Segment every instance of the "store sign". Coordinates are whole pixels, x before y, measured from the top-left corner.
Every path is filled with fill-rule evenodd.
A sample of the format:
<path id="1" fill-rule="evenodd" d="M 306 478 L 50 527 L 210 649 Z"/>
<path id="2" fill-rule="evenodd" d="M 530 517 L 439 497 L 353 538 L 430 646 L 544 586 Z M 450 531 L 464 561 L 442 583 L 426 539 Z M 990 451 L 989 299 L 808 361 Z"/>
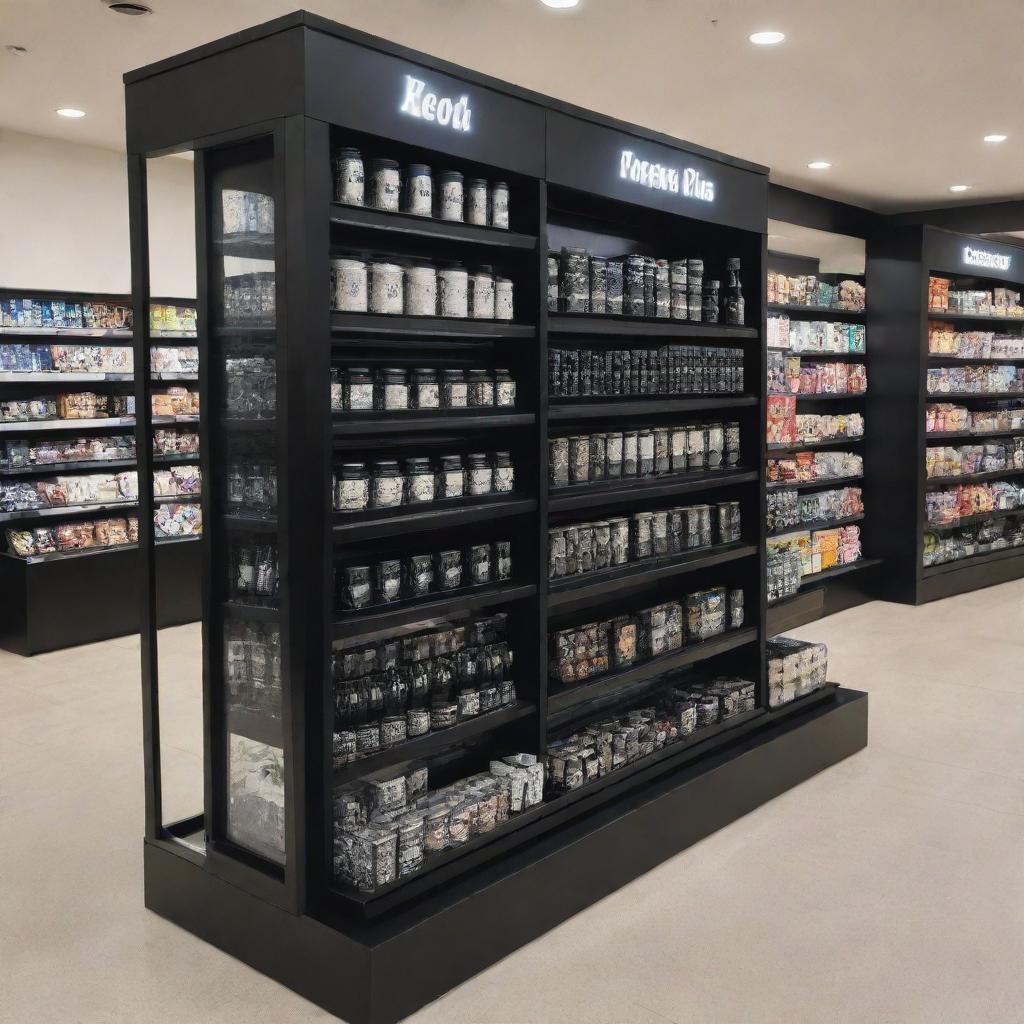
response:
<path id="1" fill-rule="evenodd" d="M 1011 256 L 965 246 L 963 252 L 963 261 L 965 265 L 1009 271 L 1011 263 Z"/>
<path id="2" fill-rule="evenodd" d="M 425 82 L 407 74 L 405 77 L 405 92 L 400 111 L 416 119 L 433 122 L 460 132 L 470 132 L 472 110 L 469 105 L 469 97 L 465 94 L 456 100 L 446 96 L 439 97 L 435 92 L 428 90 Z"/>
<path id="3" fill-rule="evenodd" d="M 714 182 L 707 180 L 695 168 L 676 169 L 657 163 L 651 163 L 636 156 L 632 151 L 623 150 L 620 159 L 620 177 L 651 189 L 709 202 L 714 202 Z"/>

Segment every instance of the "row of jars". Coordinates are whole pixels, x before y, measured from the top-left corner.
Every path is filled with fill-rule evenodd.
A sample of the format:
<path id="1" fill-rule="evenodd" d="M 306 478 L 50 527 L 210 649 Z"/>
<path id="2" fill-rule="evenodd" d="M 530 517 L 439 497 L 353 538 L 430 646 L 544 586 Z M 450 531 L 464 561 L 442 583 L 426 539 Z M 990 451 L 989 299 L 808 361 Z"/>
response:
<path id="1" fill-rule="evenodd" d="M 461 261 L 449 261 L 439 264 L 423 259 L 396 261 L 395 257 L 351 255 L 331 260 L 331 287 L 333 309 L 344 312 L 369 312 L 388 315 L 440 316 L 449 318 L 510 321 L 514 317 L 513 281 L 497 272 L 491 265 L 481 265 L 470 271 Z"/>
<path id="2" fill-rule="evenodd" d="M 440 456 L 435 467 L 427 456 L 404 459 L 400 469 L 398 460 L 377 460 L 368 465 L 363 462 L 344 463 L 333 481 L 335 511 L 356 512 L 430 503 L 439 500 L 510 493 L 514 490 L 514 469 L 509 452 Z"/>
<path id="3" fill-rule="evenodd" d="M 331 411 L 410 410 L 484 408 L 514 408 L 516 403 L 516 383 L 507 369 L 479 370 L 416 368 L 409 371 L 403 368 L 383 368 L 374 372 L 367 368 L 331 369 Z"/>
<path id="4" fill-rule="evenodd" d="M 395 160 L 388 158 L 371 159 L 365 169 L 360 150 L 346 146 L 333 157 L 335 197 L 337 202 L 391 212 L 397 212 L 507 230 L 509 226 L 509 187 L 504 181 L 489 182 L 479 177 L 465 178 L 460 171 L 446 170 L 434 174 L 430 166 L 420 163 L 411 163 L 404 168 Z"/>

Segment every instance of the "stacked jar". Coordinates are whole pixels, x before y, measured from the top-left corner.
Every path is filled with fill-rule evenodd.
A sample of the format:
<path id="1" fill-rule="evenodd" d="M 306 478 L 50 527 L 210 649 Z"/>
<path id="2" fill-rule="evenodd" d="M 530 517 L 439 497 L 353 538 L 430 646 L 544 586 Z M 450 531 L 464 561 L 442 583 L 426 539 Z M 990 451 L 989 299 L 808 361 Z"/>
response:
<path id="1" fill-rule="evenodd" d="M 331 372 L 331 407 L 334 412 L 451 410 L 474 408 L 515 408 L 517 390 L 515 381 L 508 369 L 486 370 L 437 369 L 432 367 L 419 367 L 409 370 L 399 367 L 381 368 L 374 372 L 367 368 L 353 367 L 343 369 L 335 367 Z"/>

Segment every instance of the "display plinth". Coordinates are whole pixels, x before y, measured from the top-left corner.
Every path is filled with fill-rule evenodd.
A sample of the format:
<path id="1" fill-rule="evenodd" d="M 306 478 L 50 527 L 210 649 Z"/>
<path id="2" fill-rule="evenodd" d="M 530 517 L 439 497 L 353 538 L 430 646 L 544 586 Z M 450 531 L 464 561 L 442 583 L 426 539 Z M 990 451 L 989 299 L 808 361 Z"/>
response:
<path id="1" fill-rule="evenodd" d="M 696 842 L 866 746 L 868 695 L 841 689 L 818 705 L 776 712 L 758 729 L 692 764 L 670 772 L 592 813 L 583 812 L 514 854 L 479 869 L 396 919 L 355 928 L 294 915 L 261 901 L 178 854 L 167 839 L 145 843 L 146 906 L 353 1024 L 391 1024 Z"/>

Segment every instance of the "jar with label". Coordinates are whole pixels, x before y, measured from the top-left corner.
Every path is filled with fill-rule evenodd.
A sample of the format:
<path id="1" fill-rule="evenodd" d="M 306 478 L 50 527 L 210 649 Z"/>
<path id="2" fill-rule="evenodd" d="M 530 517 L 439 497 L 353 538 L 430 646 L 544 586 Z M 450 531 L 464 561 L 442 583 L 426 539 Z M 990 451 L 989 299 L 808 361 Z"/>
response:
<path id="1" fill-rule="evenodd" d="M 495 319 L 495 283 L 492 266 L 482 265 L 471 273 L 468 278 L 469 294 L 469 305 L 470 317 L 474 319 Z"/>
<path id="2" fill-rule="evenodd" d="M 637 477 L 639 471 L 638 452 L 639 436 L 637 431 L 628 431 L 623 433 L 622 477 Z"/>
<path id="3" fill-rule="evenodd" d="M 495 181 L 491 188 L 488 203 L 488 222 L 491 227 L 505 230 L 509 229 L 509 201 L 510 197 L 508 185 L 503 181 Z"/>
<path id="4" fill-rule="evenodd" d="M 656 317 L 656 263 L 653 257 L 644 256 L 644 305 L 645 311 L 644 315 L 648 318 Z"/>
<path id="5" fill-rule="evenodd" d="M 502 581 L 510 579 L 512 575 L 511 554 L 511 541 L 496 541 L 494 545 L 493 558 L 493 572 L 495 581 Z"/>
<path id="6" fill-rule="evenodd" d="M 514 408 L 516 403 L 516 383 L 507 369 L 495 369 L 495 403 L 498 408 Z"/>
<path id="7" fill-rule="evenodd" d="M 440 458 L 435 487 L 435 492 L 438 499 L 462 498 L 465 491 L 465 475 L 461 455 L 447 455 Z"/>
<path id="8" fill-rule="evenodd" d="M 682 427 L 673 427 L 670 433 L 670 455 L 671 471 L 675 473 L 687 471 L 687 429 Z"/>
<path id="9" fill-rule="evenodd" d="M 623 469 L 623 435 L 619 433 L 607 433 L 606 438 L 606 479 L 618 479 L 622 477 Z"/>
<path id="10" fill-rule="evenodd" d="M 353 610 L 358 610 L 369 606 L 372 601 L 371 571 L 369 566 L 348 566 L 341 569 L 342 576 L 340 592 L 340 598 L 342 607 Z"/>
<path id="11" fill-rule="evenodd" d="M 610 565 L 621 565 L 629 561 L 630 554 L 629 547 L 629 539 L 630 533 L 629 522 L 627 518 L 622 517 L 609 520 L 610 536 L 609 544 L 610 548 Z"/>
<path id="12" fill-rule="evenodd" d="M 357 206 L 364 206 L 364 168 L 360 150 L 353 148 L 342 148 L 334 157 L 335 201 Z"/>
<path id="13" fill-rule="evenodd" d="M 659 318 L 669 318 L 671 310 L 671 298 L 670 273 L 668 261 L 663 259 L 657 259 L 655 263 L 655 315 Z"/>
<path id="14" fill-rule="evenodd" d="M 569 483 L 574 484 L 580 484 L 589 482 L 590 452 L 589 435 L 576 435 L 569 438 Z"/>
<path id="15" fill-rule="evenodd" d="M 404 211 L 409 214 L 417 216 L 430 217 L 433 211 L 433 194 L 431 169 L 428 165 L 415 163 L 407 166 L 404 199 Z"/>
<path id="16" fill-rule="evenodd" d="M 419 504 L 433 502 L 435 498 L 435 477 L 428 458 L 424 457 L 409 458 L 404 463 L 405 477 L 406 503 L 411 504 Z"/>
<path id="17" fill-rule="evenodd" d="M 727 466 L 734 467 L 738 465 L 740 454 L 740 424 L 737 422 L 727 422 L 724 427 L 725 461 Z"/>
<path id="18" fill-rule="evenodd" d="M 592 482 L 603 481 L 605 477 L 606 451 L 606 437 L 604 433 L 597 432 L 589 436 L 589 461 L 588 480 Z"/>
<path id="19" fill-rule="evenodd" d="M 668 514 L 665 510 L 652 513 L 651 525 L 652 551 L 653 556 L 663 556 L 669 554 L 668 539 Z"/>
<path id="20" fill-rule="evenodd" d="M 412 738 L 427 734 L 430 730 L 430 718 L 429 709 L 424 706 L 415 706 L 409 708 L 406 714 L 407 737 Z"/>
<path id="21" fill-rule="evenodd" d="M 344 387 L 341 376 L 341 372 L 338 368 L 332 367 L 331 371 L 330 394 L 332 412 L 344 411 L 345 408 Z"/>
<path id="22" fill-rule="evenodd" d="M 381 460 L 373 463 L 373 472 L 370 495 L 370 507 L 377 509 L 401 507 L 403 501 L 404 487 L 404 482 L 396 460 Z"/>
<path id="23" fill-rule="evenodd" d="M 569 486 L 569 438 L 565 437 L 549 438 L 549 484 L 552 488 Z"/>
<path id="24" fill-rule="evenodd" d="M 707 444 L 707 468 L 711 470 L 722 469 L 724 458 L 725 441 L 723 424 L 719 423 L 707 424 L 706 430 Z"/>
<path id="25" fill-rule="evenodd" d="M 332 301 L 334 309 L 346 312 L 366 312 L 368 307 L 367 267 L 365 261 L 354 258 L 340 258 L 331 260 L 332 288 Z"/>
<path id="26" fill-rule="evenodd" d="M 687 467 L 690 471 L 707 469 L 707 445 L 706 432 L 703 425 L 693 425 L 687 428 Z"/>
<path id="27" fill-rule="evenodd" d="M 464 197 L 463 176 L 460 172 L 448 170 L 440 173 L 438 180 L 438 193 L 436 201 L 437 216 L 444 221 L 463 222 Z"/>
<path id="28" fill-rule="evenodd" d="M 439 297 L 438 306 L 441 317 L 468 318 L 468 273 L 460 262 L 454 261 L 444 265 L 437 272 Z"/>
<path id="29" fill-rule="evenodd" d="M 670 311 L 672 319 L 686 320 L 688 316 L 687 271 L 687 261 L 683 259 L 671 261 L 669 268 L 670 290 Z"/>
<path id="30" fill-rule="evenodd" d="M 402 595 L 402 576 L 400 559 L 380 561 L 375 568 L 376 592 L 378 601 L 385 604 L 394 602 L 400 599 Z"/>
<path id="31" fill-rule="evenodd" d="M 638 431 L 638 472 L 640 477 L 647 477 L 653 475 L 655 470 L 655 441 L 653 429 Z"/>
<path id="32" fill-rule="evenodd" d="M 727 278 L 725 295 L 726 323 L 732 325 L 743 325 L 745 321 L 745 312 L 740 275 L 740 258 L 735 257 L 726 259 L 726 270 Z"/>
<path id="33" fill-rule="evenodd" d="M 633 317 L 641 317 L 645 316 L 644 281 L 645 262 L 643 256 L 638 254 L 631 254 L 626 257 L 624 266 L 623 301 L 623 312 L 627 315 Z"/>
<path id="34" fill-rule="evenodd" d="M 374 409 L 374 383 L 372 374 L 368 368 L 349 368 L 345 372 L 343 396 L 344 408 L 351 411 L 365 411 Z M 332 402 L 333 400 L 333 382 L 332 384 Z"/>
<path id="35" fill-rule="evenodd" d="M 413 555 L 408 559 L 405 588 L 407 596 L 411 598 L 418 598 L 428 596 L 434 590 L 434 570 L 432 556 L 428 555 Z"/>
<path id="36" fill-rule="evenodd" d="M 633 517 L 634 526 L 633 547 L 633 558 L 638 559 L 649 558 L 653 555 L 652 534 L 653 513 L 636 513 Z"/>
<path id="37" fill-rule="evenodd" d="M 470 408 L 489 408 L 495 406 L 495 398 L 496 384 L 494 376 L 488 370 L 470 370 L 467 375 L 468 389 L 468 404 Z"/>
<path id="38" fill-rule="evenodd" d="M 466 408 L 468 404 L 468 390 L 463 370 L 455 369 L 444 369 L 441 374 L 441 408 L 456 409 Z"/>
<path id="39" fill-rule="evenodd" d="M 595 256 L 590 256 L 590 313 L 603 315 L 605 313 L 607 289 L 607 261 L 603 258 Z"/>
<path id="40" fill-rule="evenodd" d="M 435 556 L 436 578 L 438 589 L 442 591 L 449 591 L 459 589 L 462 585 L 463 570 L 462 565 L 462 553 L 457 550 L 439 551 Z"/>
<path id="41" fill-rule="evenodd" d="M 498 276 L 495 280 L 495 305 L 494 318 L 501 321 L 512 321 L 514 314 L 513 281 L 509 278 Z"/>
<path id="42" fill-rule="evenodd" d="M 470 585 L 479 585 L 491 582 L 492 575 L 491 560 L 491 546 L 488 544 L 470 545 L 465 552 L 464 563 L 468 567 Z"/>
<path id="43" fill-rule="evenodd" d="M 400 203 L 400 168 L 397 161 L 385 158 L 381 158 L 370 161 L 370 180 L 371 206 L 375 209 L 392 212 L 398 212 Z"/>
<path id="44" fill-rule="evenodd" d="M 606 266 L 606 292 L 604 313 L 612 315 L 621 315 L 623 311 L 624 265 L 622 260 L 608 260 Z"/>
<path id="45" fill-rule="evenodd" d="M 410 405 L 408 380 L 406 371 L 401 368 L 383 368 L 379 373 L 378 401 L 380 409 L 387 411 L 396 411 L 407 410 Z"/>
<path id="46" fill-rule="evenodd" d="M 744 622 L 744 595 L 742 589 L 734 589 L 729 591 L 728 597 L 729 611 L 729 629 L 738 629 L 742 627 Z"/>
<path id="47" fill-rule="evenodd" d="M 669 441 L 670 433 L 667 428 L 656 428 L 654 432 L 655 452 L 655 473 L 660 475 L 670 473 L 671 466 Z"/>
<path id="48" fill-rule="evenodd" d="M 402 267 L 397 264 L 383 261 L 374 261 L 370 268 L 370 311 L 377 314 L 398 315 L 402 314 L 404 308 L 403 289 L 404 276 Z"/>
<path id="49" fill-rule="evenodd" d="M 437 312 L 437 272 L 432 263 L 422 260 L 414 260 L 406 267 L 404 273 L 404 309 L 406 314 L 412 316 L 435 316 Z"/>
<path id="50" fill-rule="evenodd" d="M 410 408 L 421 410 L 435 410 L 440 408 L 440 387 L 436 370 L 429 368 L 417 368 L 412 371 L 412 377 L 410 391 Z"/>
<path id="51" fill-rule="evenodd" d="M 563 247 L 560 254 L 559 269 L 559 287 L 561 311 L 567 313 L 589 313 L 590 285 L 590 257 L 586 249 L 575 247 Z"/>
<path id="52" fill-rule="evenodd" d="M 478 178 L 467 178 L 465 182 L 464 192 L 465 222 L 472 225 L 486 226 L 488 221 L 488 186 L 486 180 Z"/>
<path id="53" fill-rule="evenodd" d="M 514 488 L 514 470 L 509 452 L 496 452 L 494 456 L 493 473 L 493 490 L 497 493 L 511 493 Z"/>
<path id="54" fill-rule="evenodd" d="M 369 475 L 363 462 L 342 464 L 340 473 L 335 482 L 335 509 L 342 512 L 352 512 L 365 511 L 370 505 L 370 492 Z"/>
<path id="55" fill-rule="evenodd" d="M 709 278 L 704 285 L 702 305 L 702 322 L 709 323 L 719 323 L 719 298 L 720 282 Z"/>
<path id="56" fill-rule="evenodd" d="M 476 453 L 467 455 L 466 464 L 466 491 L 471 496 L 486 495 L 492 493 L 494 472 L 491 464 L 486 454 L 480 453 Z"/>
<path id="57" fill-rule="evenodd" d="M 559 287 L 558 278 L 559 268 L 558 255 L 554 253 L 549 253 L 547 257 L 547 308 L 548 312 L 558 312 Z"/>

